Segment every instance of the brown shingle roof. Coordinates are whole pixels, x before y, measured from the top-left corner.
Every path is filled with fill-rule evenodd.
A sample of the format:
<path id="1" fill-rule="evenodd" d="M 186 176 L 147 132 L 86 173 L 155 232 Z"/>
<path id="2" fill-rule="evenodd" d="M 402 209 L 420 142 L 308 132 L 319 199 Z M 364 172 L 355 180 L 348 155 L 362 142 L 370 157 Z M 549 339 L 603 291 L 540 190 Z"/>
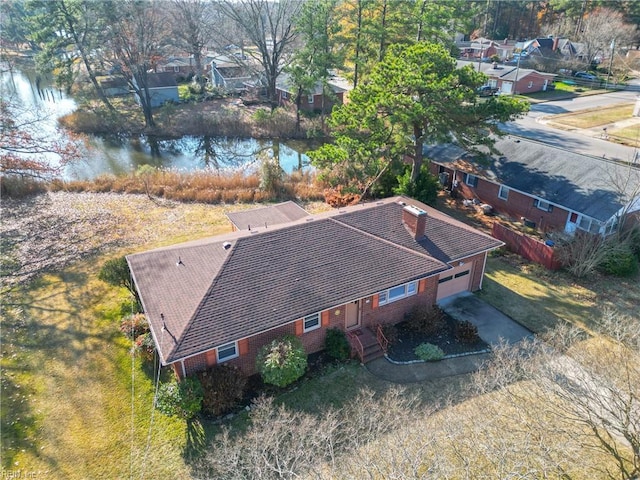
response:
<path id="1" fill-rule="evenodd" d="M 308 216 L 307 212 L 291 200 L 283 203 L 243 211 L 231 212 L 226 214 L 229 219 L 235 227 L 241 230 L 248 229 L 249 226 L 256 227 L 271 226 L 295 221 Z"/>
<path id="2" fill-rule="evenodd" d="M 401 222 L 403 205 L 397 202 L 385 204 L 375 209 L 370 209 L 366 211 L 357 211 L 342 215 L 335 219 L 393 243 L 433 257 L 444 262 L 448 262 L 473 255 L 477 253 L 496 248 L 503 243 L 488 235 L 484 234 L 435 210 L 412 200 L 406 199 L 411 204 L 418 204 L 423 210 L 427 211 L 427 217 L 425 229 L 425 238 L 417 242 L 409 235 Z"/>
<path id="3" fill-rule="evenodd" d="M 438 273 L 449 268 L 445 262 L 497 247 L 501 243 L 425 206 L 418 204 L 429 213 L 426 230 L 429 237 L 418 244 L 402 224 L 402 205 L 397 204 L 397 200 L 413 201 L 401 197 L 312 217 L 278 227 L 241 232 L 128 256 L 128 260 L 164 364 L 169 363 L 296 320 L 306 315 L 374 294 L 384 289 Z M 222 248 L 225 242 L 232 244 L 228 249 Z"/>

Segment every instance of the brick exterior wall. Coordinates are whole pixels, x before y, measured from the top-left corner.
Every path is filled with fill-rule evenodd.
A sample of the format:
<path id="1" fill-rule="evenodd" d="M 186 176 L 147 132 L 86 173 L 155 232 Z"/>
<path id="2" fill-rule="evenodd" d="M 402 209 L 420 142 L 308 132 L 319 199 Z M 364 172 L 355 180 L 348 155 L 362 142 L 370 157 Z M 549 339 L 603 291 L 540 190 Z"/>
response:
<path id="1" fill-rule="evenodd" d="M 482 282 L 483 272 L 483 268 L 485 261 L 486 253 L 482 253 L 460 260 L 466 263 L 472 263 L 473 265 L 471 271 L 470 291 L 475 291 L 479 290 Z M 453 263 L 457 265 L 457 262 L 453 262 Z"/>
<path id="2" fill-rule="evenodd" d="M 532 72 L 524 77 L 518 80 L 515 86 L 515 93 L 520 94 L 532 93 L 534 92 L 543 91 L 545 83 L 545 78 L 547 81 L 547 86 L 553 82 L 552 78 L 545 77 L 535 72 Z"/>
<path id="3" fill-rule="evenodd" d="M 534 206 L 534 197 L 509 189 L 507 201 L 498 197 L 500 185 L 479 178 L 476 188 L 465 184 L 465 172 L 457 171 L 455 178 L 458 182 L 457 193 L 467 199 L 477 199 L 492 206 L 494 210 L 511 218 L 518 220 L 522 217 L 536 223 L 536 228 L 542 231 L 564 231 L 565 226 L 570 212 L 563 208 L 554 205 L 551 212 L 546 212 Z M 430 169 L 435 176 L 443 169 L 432 162 Z M 451 182 L 454 178 L 454 170 L 445 167 L 444 171 L 448 173 Z"/>
<path id="4" fill-rule="evenodd" d="M 247 376 L 257 373 L 255 362 L 256 357 L 260 348 L 273 340 L 288 334 L 298 336 L 304 345 L 305 351 L 309 354 L 323 350 L 327 329 L 334 328 L 345 330 L 345 314 L 347 308 L 343 305 L 321 312 L 321 327 L 303 334 L 299 321 L 250 337 L 246 341 L 245 345 L 239 345 L 241 356 L 224 362 L 239 368 Z M 405 314 L 417 305 L 430 306 L 435 304 L 438 284 L 438 276 L 433 276 L 419 281 L 417 294 L 379 307 L 377 294 L 360 300 L 360 315 L 361 327 L 373 327 L 379 324 L 388 324 L 402 322 Z M 215 349 L 183 360 L 187 376 L 216 363 L 216 351 Z M 467 262 L 475 262 L 472 271 L 472 290 L 477 290 L 480 285 L 484 257 L 484 253 L 463 260 Z M 182 368 L 179 362 L 172 365 L 177 376 L 182 378 Z"/>
<path id="5" fill-rule="evenodd" d="M 313 95 L 313 103 L 309 103 L 307 95 L 302 95 L 300 106 L 301 110 L 312 112 L 318 112 L 322 110 L 323 106 L 323 102 L 322 95 Z M 283 90 L 277 89 L 278 104 L 282 106 L 291 106 L 295 108 L 295 94 L 286 93 L 286 98 L 283 94 Z M 327 96 L 324 100 L 324 108 L 325 112 L 330 112 L 334 105 L 342 105 L 344 96 L 343 92 L 335 93 L 335 102 Z"/>
<path id="6" fill-rule="evenodd" d="M 405 313 L 409 311 L 416 305 L 430 306 L 435 304 L 437 289 L 437 277 L 430 277 L 424 280 L 425 287 L 423 292 L 419 287 L 417 294 L 398 301 L 386 304 L 381 306 L 377 306 L 377 295 L 364 300 L 361 307 L 362 308 L 361 321 L 363 327 L 372 327 L 379 324 L 394 324 L 403 320 Z"/>
<path id="7" fill-rule="evenodd" d="M 255 360 L 261 347 L 278 338 L 288 335 L 296 335 L 296 322 L 267 331 L 247 339 L 247 351 L 238 357 L 224 362 L 237 367 L 247 376 L 257 373 Z M 314 353 L 323 350 L 327 328 L 338 328 L 344 331 L 345 321 L 345 308 L 341 306 L 323 312 L 325 320 L 321 320 L 321 327 L 298 335 L 307 353 Z M 197 372 L 215 364 L 216 353 L 214 349 L 207 352 L 188 358 L 184 362 L 187 375 Z M 181 375 L 181 366 L 175 363 L 174 369 L 180 378 Z"/>

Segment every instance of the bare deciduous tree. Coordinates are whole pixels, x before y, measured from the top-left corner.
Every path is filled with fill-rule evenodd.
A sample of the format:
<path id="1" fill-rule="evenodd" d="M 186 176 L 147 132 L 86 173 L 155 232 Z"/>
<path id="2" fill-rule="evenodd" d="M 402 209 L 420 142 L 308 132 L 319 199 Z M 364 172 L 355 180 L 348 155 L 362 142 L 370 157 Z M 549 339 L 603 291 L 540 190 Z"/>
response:
<path id="1" fill-rule="evenodd" d="M 601 324 L 602 333 L 586 340 L 575 327 L 562 327 L 546 337 L 547 342 L 537 340 L 527 344 L 518 351 L 511 348 L 497 349 L 495 359 L 488 369 L 477 375 L 476 384 L 481 392 L 493 391 L 500 401 L 513 406 L 547 444 L 547 448 L 562 453 L 565 447 L 580 448 L 605 461 L 589 464 L 593 476 L 634 480 L 640 473 L 640 319 L 626 317 L 610 312 L 604 312 Z"/>
<path id="2" fill-rule="evenodd" d="M 54 140 L 50 131 L 43 131 L 41 126 L 47 115 L 38 109 L 25 109 L 9 97 L 0 99 L 0 173 L 4 176 L 14 175 L 42 179 L 48 179 L 60 173 L 66 164 L 79 158 L 80 154 L 73 141 L 59 140 Z"/>
<path id="3" fill-rule="evenodd" d="M 251 45 L 246 50 L 246 54 L 259 62 L 262 67 L 266 86 L 267 96 L 272 103 L 276 105 L 276 81 L 282 70 L 289 64 L 292 44 L 296 34 L 293 25 L 293 19 L 297 16 L 302 4 L 302 0 L 283 0 L 276 2 L 268 0 L 239 0 L 222 2 L 218 5 L 223 14 L 237 25 L 247 38 Z"/>
<path id="4" fill-rule="evenodd" d="M 632 44 L 638 36 L 638 30 L 637 26 L 626 23 L 624 15 L 620 12 L 607 8 L 598 8 L 585 16 L 582 20 L 581 27 L 577 34 L 577 41 L 583 44 L 585 50 L 584 55 L 588 65 L 598 57 L 609 56 L 612 43 L 615 39 L 615 44 L 619 46 L 626 46 Z"/>
<path id="5" fill-rule="evenodd" d="M 195 69 L 195 73 L 201 77 L 204 73 L 203 69 L 202 56 L 204 49 L 214 36 L 216 32 L 216 25 L 217 16 L 210 1 L 204 0 L 172 0 L 170 12 L 173 36 L 176 46 L 182 49 L 193 57 Z"/>
<path id="6" fill-rule="evenodd" d="M 216 438 L 202 464 L 197 466 L 197 472 L 205 472 L 206 478 L 242 479 L 247 478 L 274 479 L 298 478 L 307 475 L 314 478 L 331 478 L 335 472 L 349 469 L 348 462 L 338 464 L 339 457 L 347 458 L 350 451 L 364 452 L 371 443 L 410 421 L 416 397 L 395 388 L 378 400 L 372 391 L 364 391 L 354 399 L 352 403 L 340 410 L 327 409 L 319 416 L 275 406 L 273 399 L 261 398 L 252 406 L 251 424 L 245 434 L 234 436 L 227 429 Z M 378 468 L 377 453 L 363 453 L 372 472 Z M 407 444 L 412 443 L 405 437 Z"/>
<path id="7" fill-rule="evenodd" d="M 161 48 L 166 37 L 168 28 L 166 16 L 160 4 L 156 2 L 140 2 L 132 0 L 124 2 L 106 2 L 102 3 L 103 13 L 110 21 L 111 27 L 105 36 L 113 56 L 108 59 L 111 63 L 115 71 L 119 71 L 126 79 L 130 88 L 134 91 L 142 109 L 147 127 L 155 127 L 153 116 L 151 95 L 149 89 L 149 73 L 153 68 L 155 63 L 161 55 Z"/>

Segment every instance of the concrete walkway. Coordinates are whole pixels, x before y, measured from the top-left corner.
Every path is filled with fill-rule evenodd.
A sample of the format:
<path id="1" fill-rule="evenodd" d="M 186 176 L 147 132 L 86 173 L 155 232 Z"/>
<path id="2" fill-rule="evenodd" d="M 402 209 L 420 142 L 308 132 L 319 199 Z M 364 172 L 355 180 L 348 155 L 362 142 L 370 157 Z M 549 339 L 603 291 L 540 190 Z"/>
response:
<path id="1" fill-rule="evenodd" d="M 451 316 L 459 320 L 467 320 L 477 326 L 479 335 L 484 341 L 493 346 L 502 342 L 515 343 L 533 336 L 530 331 L 496 309 L 467 291 L 444 299 L 439 303 L 440 307 Z M 367 370 L 375 376 L 394 383 L 408 383 L 419 382 L 432 379 L 469 373 L 477 370 L 489 357 L 491 353 L 486 353 L 446 359 L 436 362 L 427 362 L 398 365 L 390 362 L 384 357 L 372 361 L 366 364 Z"/>

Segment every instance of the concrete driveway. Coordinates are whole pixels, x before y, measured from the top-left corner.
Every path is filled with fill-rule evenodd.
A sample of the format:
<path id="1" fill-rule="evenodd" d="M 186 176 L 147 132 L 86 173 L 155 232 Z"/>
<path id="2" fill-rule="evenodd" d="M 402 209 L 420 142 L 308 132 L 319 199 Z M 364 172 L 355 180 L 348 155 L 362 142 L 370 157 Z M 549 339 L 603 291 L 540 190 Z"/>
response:
<path id="1" fill-rule="evenodd" d="M 467 291 L 444 299 L 439 303 L 440 307 L 451 316 L 459 320 L 467 320 L 477 326 L 479 335 L 484 341 L 493 346 L 501 342 L 514 343 L 533 336 L 530 331 L 496 309 Z M 485 353 L 445 359 L 437 362 L 424 362 L 405 364 L 395 364 L 382 357 L 368 363 L 364 366 L 372 375 L 394 383 L 413 383 L 474 372 L 489 358 L 490 353 Z"/>
<path id="2" fill-rule="evenodd" d="M 477 326 L 479 335 L 484 341 L 493 346 L 498 344 L 502 341 L 508 343 L 515 343 L 523 339 L 532 337 L 532 332 L 469 292 L 463 292 L 463 293 L 446 298 L 441 301 L 438 305 L 448 314 L 458 320 L 466 320 Z"/>

